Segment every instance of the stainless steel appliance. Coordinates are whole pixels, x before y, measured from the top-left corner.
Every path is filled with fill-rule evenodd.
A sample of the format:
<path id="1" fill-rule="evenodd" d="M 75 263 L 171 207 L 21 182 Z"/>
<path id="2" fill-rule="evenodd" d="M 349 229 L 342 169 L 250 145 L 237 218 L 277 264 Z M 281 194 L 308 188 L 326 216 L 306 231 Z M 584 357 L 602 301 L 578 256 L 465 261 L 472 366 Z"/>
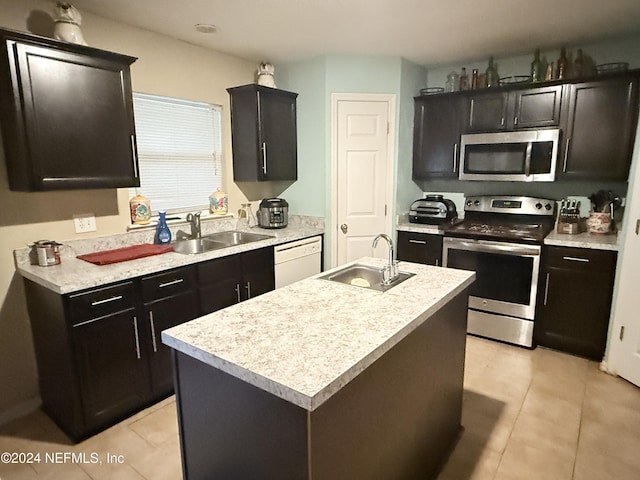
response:
<path id="1" fill-rule="evenodd" d="M 461 149 L 459 178 L 465 180 L 514 181 L 530 182 L 539 181 L 554 181 L 558 153 L 559 129 L 541 129 L 510 132 L 467 134 L 461 136 Z"/>
<path id="2" fill-rule="evenodd" d="M 451 223 L 457 219 L 457 212 L 455 204 L 452 200 L 444 198 L 442 195 L 426 195 L 424 198 L 414 201 L 410 207 L 409 216 L 410 223 L 433 224 L 442 224 Z"/>
<path id="3" fill-rule="evenodd" d="M 468 308 L 468 333 L 529 347 L 533 347 L 533 332 L 541 250 L 545 236 L 553 229 L 555 200 L 514 196 L 478 196 L 465 198 L 465 217 L 463 221 L 446 230 L 443 242 L 443 266 L 476 271 L 476 281 L 471 288 Z"/>
<path id="4" fill-rule="evenodd" d="M 260 203 L 257 216 L 259 226 L 265 228 L 283 228 L 287 226 L 288 222 L 288 204 L 285 199 L 277 198 L 265 198 Z"/>

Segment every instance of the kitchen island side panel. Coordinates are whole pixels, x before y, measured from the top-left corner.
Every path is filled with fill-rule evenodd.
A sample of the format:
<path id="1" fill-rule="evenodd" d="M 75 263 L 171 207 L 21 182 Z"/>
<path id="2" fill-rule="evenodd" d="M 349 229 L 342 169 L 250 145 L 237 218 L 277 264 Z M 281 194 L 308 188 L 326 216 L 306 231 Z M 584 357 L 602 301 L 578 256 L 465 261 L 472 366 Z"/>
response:
<path id="1" fill-rule="evenodd" d="M 426 480 L 434 477 L 455 445 L 461 431 L 461 423 L 467 316 L 468 289 L 466 289 L 332 397 L 311 413 L 310 431 L 311 445 L 311 468 L 313 480 Z"/>
<path id="2" fill-rule="evenodd" d="M 306 410 L 180 352 L 174 350 L 176 395 L 184 480 L 230 480 L 239 479 L 282 480 L 308 480 L 307 443 L 307 414 Z"/>
<path id="3" fill-rule="evenodd" d="M 433 476 L 454 444 L 461 429 L 461 417 L 468 289 L 466 289 L 315 410 L 310 412 L 180 352 L 174 350 L 176 392 L 184 478 L 188 480 L 227 480 L 253 478 L 264 480 L 351 480 L 426 479 Z"/>

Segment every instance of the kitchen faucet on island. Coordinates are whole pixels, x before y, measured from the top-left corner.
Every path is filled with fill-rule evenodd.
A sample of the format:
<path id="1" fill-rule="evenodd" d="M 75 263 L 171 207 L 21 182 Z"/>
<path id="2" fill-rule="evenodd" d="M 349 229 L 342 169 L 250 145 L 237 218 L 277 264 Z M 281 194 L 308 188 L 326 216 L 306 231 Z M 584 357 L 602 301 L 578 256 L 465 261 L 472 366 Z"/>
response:
<path id="1" fill-rule="evenodd" d="M 388 245 L 388 265 L 384 267 L 383 272 L 383 285 L 388 285 L 392 283 L 398 276 L 398 262 L 394 260 L 394 248 L 392 239 L 388 235 L 384 234 L 378 234 L 374 239 L 372 244 L 372 248 L 375 249 L 380 238 L 384 239 Z"/>

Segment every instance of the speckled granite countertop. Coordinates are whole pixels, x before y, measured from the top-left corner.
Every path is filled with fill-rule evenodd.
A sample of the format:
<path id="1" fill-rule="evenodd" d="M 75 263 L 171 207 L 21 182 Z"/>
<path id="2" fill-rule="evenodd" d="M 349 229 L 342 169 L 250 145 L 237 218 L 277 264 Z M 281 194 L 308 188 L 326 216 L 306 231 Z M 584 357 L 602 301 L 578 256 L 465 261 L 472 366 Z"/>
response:
<path id="1" fill-rule="evenodd" d="M 553 231 L 545 238 L 544 243 L 546 245 L 572 247 L 604 250 L 619 251 L 618 239 L 619 235 L 613 234 L 603 235 L 595 234 L 591 234 L 587 232 L 572 235 L 568 234 L 561 234 Z"/>
<path id="2" fill-rule="evenodd" d="M 275 237 L 269 239 L 194 255 L 188 255 L 171 252 L 109 265 L 98 266 L 76 258 L 77 255 L 119 248 L 144 243 L 153 243 L 154 230 L 150 230 L 123 234 L 64 242 L 60 248 L 61 264 L 47 267 L 32 265 L 29 256 L 30 248 L 25 248 L 14 251 L 16 270 L 23 276 L 60 294 L 68 293 L 123 280 L 239 253 L 263 247 L 276 245 L 324 233 L 324 220 L 317 217 L 291 216 L 287 227 L 282 229 L 273 229 L 251 228 L 251 232 L 269 235 Z M 218 219 L 213 221 L 201 223 L 203 236 L 217 231 L 234 230 L 239 226 L 236 219 Z M 177 227 L 170 227 L 175 238 Z"/>
<path id="3" fill-rule="evenodd" d="M 430 234 L 440 235 L 444 235 L 445 229 L 450 224 L 444 225 L 421 224 L 409 222 L 407 214 L 403 214 L 398 216 L 396 229 L 401 231 Z"/>
<path id="4" fill-rule="evenodd" d="M 475 277 L 473 272 L 400 262 L 400 270 L 418 274 L 384 293 L 312 277 L 164 331 L 162 335 L 163 342 L 179 351 L 310 411 L 314 410 L 472 283 Z M 357 263 L 383 266 L 385 260 L 364 258 Z"/>

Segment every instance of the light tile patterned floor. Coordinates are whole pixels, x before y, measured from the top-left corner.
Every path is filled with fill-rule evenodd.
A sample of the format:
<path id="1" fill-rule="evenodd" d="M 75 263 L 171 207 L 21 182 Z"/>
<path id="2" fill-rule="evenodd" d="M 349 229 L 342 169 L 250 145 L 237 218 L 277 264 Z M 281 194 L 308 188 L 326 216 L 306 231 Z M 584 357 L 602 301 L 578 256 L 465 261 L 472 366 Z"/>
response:
<path id="1" fill-rule="evenodd" d="M 437 480 L 537 480 L 636 480 L 640 478 L 640 389 L 622 380 L 600 372 L 597 363 L 541 348 L 532 351 L 468 336 L 463 417 L 465 432 Z M 51 463 L 29 464 L 0 464 L 0 480 L 48 479 L 57 480 L 180 480 L 181 474 L 175 403 L 172 397 L 77 445 L 72 445 L 45 414 L 36 412 L 0 428 L 0 452 L 45 453 L 97 453 L 103 464 Z M 122 457 L 123 463 L 106 464 L 106 453 Z"/>

